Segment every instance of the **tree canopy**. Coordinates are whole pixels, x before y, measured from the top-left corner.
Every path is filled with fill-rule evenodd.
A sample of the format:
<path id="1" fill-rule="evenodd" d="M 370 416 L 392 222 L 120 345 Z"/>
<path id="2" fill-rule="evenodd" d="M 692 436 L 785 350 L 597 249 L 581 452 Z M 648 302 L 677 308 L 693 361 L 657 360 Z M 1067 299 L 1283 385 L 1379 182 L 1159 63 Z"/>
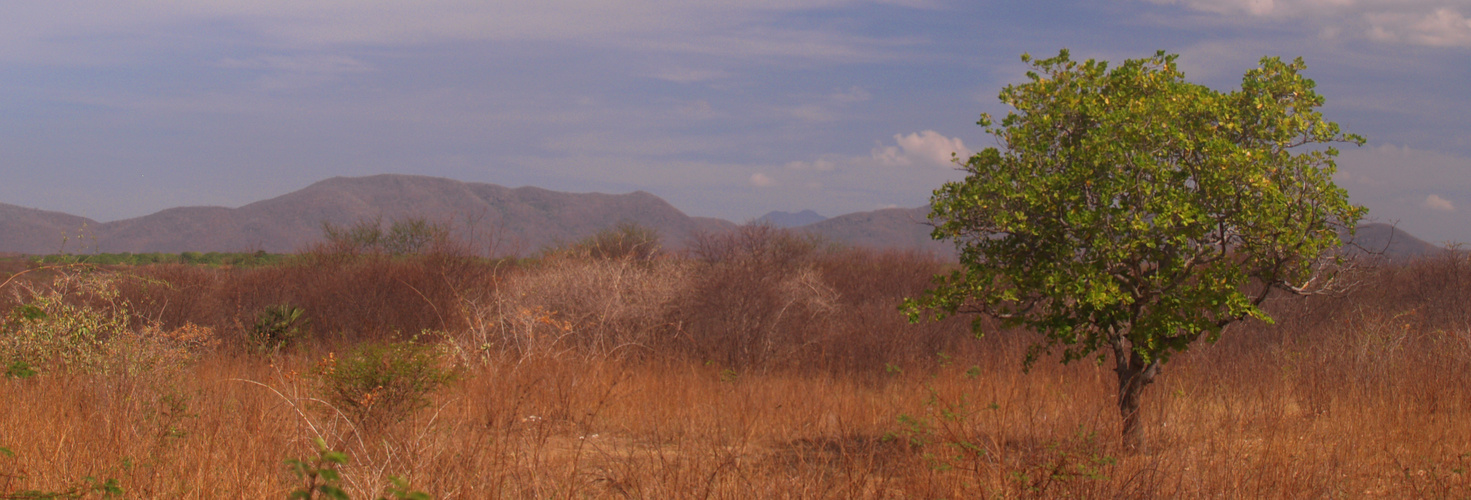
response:
<path id="1" fill-rule="evenodd" d="M 1244 75 L 1240 88 L 1226 93 L 1185 81 L 1174 56 L 1163 52 L 1111 68 L 1107 62 L 1072 60 L 1067 51 L 1041 61 L 1022 56 L 1032 67 L 1026 82 L 1005 87 L 999 99 L 1014 109 L 997 125 L 985 114 L 979 122 L 998 142 L 962 163 L 968 177 L 935 190 L 932 200 L 933 237 L 956 242 L 962 265 L 921 298 L 905 302 L 907 312 L 917 321 L 927 308 L 940 317 L 970 312 L 1000 318 L 1005 327 L 1024 327 L 1044 334 L 1027 358 L 1028 366 L 1038 354 L 1060 350 L 1063 363 L 1096 354 L 1101 363 L 1111 353 L 1118 366 L 1126 441 L 1137 441 L 1137 391 L 1152 380 L 1160 365 L 1202 337 L 1214 342 L 1228 323 L 1247 318 L 1271 319 L 1259 307 L 1274 288 L 1307 294 L 1328 285 L 1341 231 L 1351 231 L 1364 214 L 1332 180 L 1337 152 L 1330 144 L 1365 142 L 1321 117 L 1324 100 L 1301 73 L 1306 64 L 1269 57 Z"/>

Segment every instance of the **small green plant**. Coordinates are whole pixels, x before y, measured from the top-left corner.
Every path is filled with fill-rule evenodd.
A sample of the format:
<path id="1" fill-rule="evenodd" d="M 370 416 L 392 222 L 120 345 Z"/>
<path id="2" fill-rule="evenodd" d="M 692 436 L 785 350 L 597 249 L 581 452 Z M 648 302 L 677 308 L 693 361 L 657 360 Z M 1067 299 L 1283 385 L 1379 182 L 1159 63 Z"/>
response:
<path id="1" fill-rule="evenodd" d="M 85 476 L 65 489 L 56 491 L 30 490 L 16 490 L 13 483 L 19 482 L 23 483 L 27 478 L 23 475 L 0 470 L 0 499 L 52 500 L 73 499 L 85 498 L 94 494 L 99 495 L 103 498 L 122 498 L 125 492 L 119 483 L 117 479 L 111 478 L 100 480 L 92 476 Z M 15 457 L 15 453 L 7 447 L 0 447 L 0 457 L 9 458 Z"/>
<path id="2" fill-rule="evenodd" d="M 319 454 L 311 461 L 292 458 L 286 460 L 287 467 L 303 482 L 303 487 L 294 491 L 287 497 L 291 499 L 301 499 L 328 498 L 345 500 L 349 498 L 346 492 L 340 487 L 341 477 L 337 467 L 347 465 L 349 458 L 345 453 L 333 451 L 321 437 L 314 439 Z"/>
<path id="3" fill-rule="evenodd" d="M 991 453 L 978 443 L 978 437 L 973 434 L 974 424 L 973 419 L 979 412 L 970 401 L 968 395 L 963 394 L 953 401 L 942 398 L 938 391 L 927 384 L 928 397 L 924 401 L 924 413 L 919 415 L 902 414 L 897 417 L 899 429 L 888 433 L 883 438 L 888 441 L 903 439 L 915 450 L 924 450 L 923 457 L 936 471 L 963 470 L 975 470 L 979 461 Z M 986 409 L 994 409 L 994 404 Z"/>
<path id="4" fill-rule="evenodd" d="M 346 500 L 350 497 L 341 486 L 342 478 L 339 468 L 349 464 L 349 456 L 345 453 L 332 450 L 320 436 L 314 440 L 317 450 L 317 458 L 310 460 L 287 458 L 286 463 L 291 472 L 302 482 L 302 487 L 290 493 L 287 499 L 303 499 L 328 498 L 342 500 Z M 378 500 L 432 500 L 431 496 L 421 491 L 413 490 L 408 481 L 396 476 L 389 476 L 390 485 L 385 490 L 385 495 Z"/>
<path id="5" fill-rule="evenodd" d="M 4 375 L 8 378 L 25 379 L 33 376 L 37 373 L 25 360 L 14 360 L 7 367 Z"/>
<path id="6" fill-rule="evenodd" d="M 394 476 L 389 476 L 389 480 L 391 484 L 385 491 L 394 500 L 431 500 L 432 496 L 421 491 L 413 490 L 407 481 L 401 478 Z M 389 497 L 385 496 L 379 500 L 389 500 Z"/>
<path id="7" fill-rule="evenodd" d="M 259 350 L 267 352 L 275 352 L 292 344 L 302 338 L 310 322 L 303 309 L 289 304 L 280 304 L 265 308 L 258 314 L 255 322 L 249 334 L 250 343 Z"/>
<path id="8" fill-rule="evenodd" d="M 410 342 L 370 343 L 357 346 L 340 359 L 331 354 L 319 363 L 315 373 L 324 391 L 324 399 L 356 424 L 373 428 L 403 420 L 430 404 L 429 396 L 454 379 L 454 371 L 446 365 L 443 353 L 437 347 Z"/>
<path id="9" fill-rule="evenodd" d="M 1117 463 L 1116 459 L 1100 451 L 1096 432 L 1080 426 L 1073 439 L 1063 442 L 1053 442 L 1046 445 L 1048 459 L 1031 465 L 1024 471 L 1015 471 L 1011 473 L 1012 479 L 1028 492 L 1036 494 L 1045 494 L 1053 487 L 1067 484 L 1080 479 L 1094 481 L 1106 481 L 1110 478 L 1105 473 L 1107 469 Z"/>

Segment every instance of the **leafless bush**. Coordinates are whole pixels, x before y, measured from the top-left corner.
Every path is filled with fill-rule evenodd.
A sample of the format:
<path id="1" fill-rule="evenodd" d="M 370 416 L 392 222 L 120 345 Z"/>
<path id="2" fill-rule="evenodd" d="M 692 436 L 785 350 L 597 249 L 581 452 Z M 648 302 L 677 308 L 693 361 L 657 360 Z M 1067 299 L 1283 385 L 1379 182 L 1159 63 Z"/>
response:
<path id="1" fill-rule="evenodd" d="M 639 357 L 648 355 L 670 330 L 666 312 L 690 278 L 692 267 L 687 262 L 671 259 L 640 261 L 629 258 L 603 259 L 552 257 L 533 267 L 509 274 L 493 291 L 462 303 L 462 311 L 469 326 L 463 337 L 462 348 L 479 356 L 499 350 L 509 351 L 521 357 L 569 352 L 598 357 Z"/>

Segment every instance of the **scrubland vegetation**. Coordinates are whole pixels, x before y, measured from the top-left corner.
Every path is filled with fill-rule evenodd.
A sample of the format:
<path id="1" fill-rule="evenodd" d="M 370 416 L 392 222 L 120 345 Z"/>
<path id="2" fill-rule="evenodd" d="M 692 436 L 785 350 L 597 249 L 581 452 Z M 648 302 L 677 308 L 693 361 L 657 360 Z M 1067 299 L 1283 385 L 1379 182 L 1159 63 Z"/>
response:
<path id="1" fill-rule="evenodd" d="M 1063 365 L 1044 358 L 1025 374 L 1021 363 L 1034 333 L 995 330 L 976 340 L 967 317 L 910 325 L 896 307 L 952 264 L 921 254 L 830 248 L 772 228 L 749 227 L 730 235 L 705 238 L 680 255 L 652 251 L 645 234 L 629 227 L 523 261 L 476 258 L 445 242 L 425 241 L 405 254 L 332 244 L 264 266 L 112 265 L 8 261 L 0 271 L 0 356 L 7 374 L 0 382 L 0 498 L 279 498 L 295 493 L 373 498 L 798 498 L 1467 497 L 1471 492 L 1471 265 L 1464 253 L 1369 269 L 1348 295 L 1274 298 L 1267 307 L 1277 323 L 1245 322 L 1229 327 L 1220 341 L 1179 355 L 1145 399 L 1149 454 L 1122 452 L 1113 371 L 1090 360 Z"/>

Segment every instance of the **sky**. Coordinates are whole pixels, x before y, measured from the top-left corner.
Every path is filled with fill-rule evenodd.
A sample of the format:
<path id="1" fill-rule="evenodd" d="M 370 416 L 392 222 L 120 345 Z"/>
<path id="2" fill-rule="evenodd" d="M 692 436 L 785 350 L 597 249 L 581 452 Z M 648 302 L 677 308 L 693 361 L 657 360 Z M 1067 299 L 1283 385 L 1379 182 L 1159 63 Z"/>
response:
<path id="1" fill-rule="evenodd" d="M 1021 53 L 1049 56 L 1066 47 L 1074 57 L 1114 61 L 1175 52 L 1188 80 L 1228 91 L 1264 56 L 1302 57 L 1326 102 L 1325 117 L 1370 140 L 1365 147 L 1343 146 L 1336 181 L 1379 222 L 1390 222 L 1432 243 L 1471 241 L 1471 0 L 1104 0 L 1007 2 L 966 0 L 549 0 L 508 2 L 492 0 L 247 0 L 175 1 L 78 0 L 0 3 L 0 203 L 65 212 L 111 222 L 177 206 L 210 205 L 235 207 L 288 193 L 329 177 L 398 173 L 577 192 L 652 192 L 689 214 L 744 222 L 772 210 L 814 210 L 826 216 L 881 208 L 922 206 L 943 182 L 964 178 L 949 160 L 996 144 L 975 122 L 982 112 L 1004 115 L 998 91 L 1025 79 Z"/>

